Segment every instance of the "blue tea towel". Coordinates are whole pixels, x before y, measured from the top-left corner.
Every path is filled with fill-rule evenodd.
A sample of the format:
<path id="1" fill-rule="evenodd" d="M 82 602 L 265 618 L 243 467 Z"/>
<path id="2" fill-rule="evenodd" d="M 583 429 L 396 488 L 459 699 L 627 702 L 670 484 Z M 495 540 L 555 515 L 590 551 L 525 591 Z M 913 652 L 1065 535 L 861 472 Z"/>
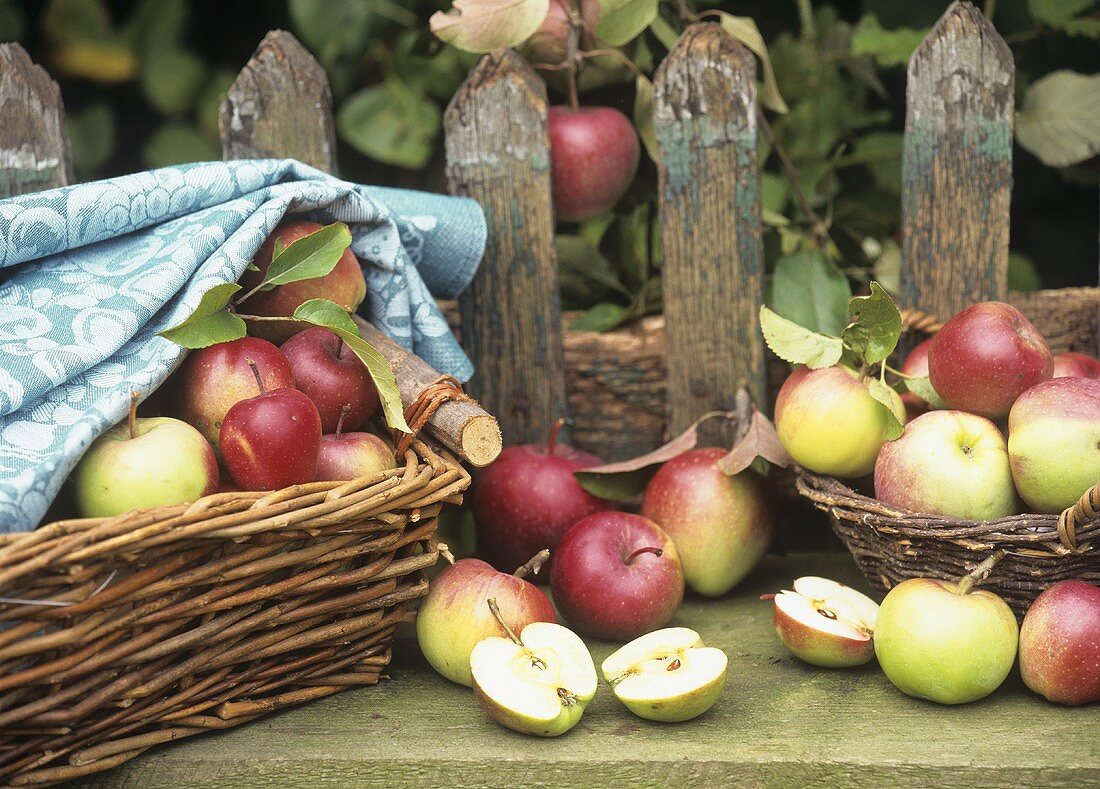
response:
<path id="1" fill-rule="evenodd" d="M 184 349 L 155 335 L 187 319 L 210 286 L 237 281 L 264 240 L 287 212 L 324 223 L 341 221 L 350 225 L 353 251 L 365 267 L 370 319 L 381 329 L 441 371 L 466 381 L 473 371 L 432 298 L 455 298 L 471 281 L 483 252 L 486 232 L 482 209 L 472 200 L 351 184 L 292 160 L 247 160 L 191 164 L 0 200 L 0 532 L 34 529 L 90 442 L 126 415 L 132 389 L 148 395 L 182 360 Z"/>

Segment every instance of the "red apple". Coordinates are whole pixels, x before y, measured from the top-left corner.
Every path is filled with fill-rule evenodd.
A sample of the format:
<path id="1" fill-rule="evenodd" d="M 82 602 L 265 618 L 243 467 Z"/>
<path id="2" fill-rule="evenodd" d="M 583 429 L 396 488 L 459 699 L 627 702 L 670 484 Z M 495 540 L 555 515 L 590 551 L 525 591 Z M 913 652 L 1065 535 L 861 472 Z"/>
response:
<path id="1" fill-rule="evenodd" d="M 176 375 L 179 382 L 180 414 L 183 420 L 196 427 L 218 452 L 222 420 L 233 405 L 256 394 L 256 380 L 247 360 L 254 360 L 266 389 L 273 390 L 294 386 L 294 378 L 289 363 L 278 347 L 265 340 L 252 337 L 246 337 L 191 352 Z"/>
<path id="2" fill-rule="evenodd" d="M 471 497 L 479 549 L 495 567 L 504 570 L 513 569 L 542 548 L 548 548 L 553 554 L 566 531 L 582 517 L 611 508 L 611 504 L 586 492 L 572 475 L 575 470 L 603 464 L 599 458 L 555 441 L 561 421 L 553 428 L 547 445 L 517 445 L 505 448 L 497 459 L 482 471 L 475 481 Z"/>
<path id="3" fill-rule="evenodd" d="M 315 480 L 321 439 L 320 418 L 312 401 L 296 389 L 284 388 L 267 391 L 253 361 L 252 366 L 260 393 L 233 406 L 225 416 L 222 424 L 220 440 L 224 462 L 234 481 L 246 490 L 274 490 Z"/>
<path id="4" fill-rule="evenodd" d="M 428 595 L 421 605 L 416 618 L 417 637 L 423 654 L 434 669 L 447 679 L 471 687 L 470 654 L 479 641 L 487 637 L 506 635 L 486 604 L 488 599 L 495 598 L 501 613 L 508 625 L 517 633 L 533 621 L 555 622 L 554 608 L 544 593 L 522 577 L 530 571 L 537 572 L 545 558 L 545 552 L 541 552 L 513 575 L 499 572 L 485 562 L 477 559 L 464 559 L 447 568 L 432 580 Z"/>
<path id="5" fill-rule="evenodd" d="M 1083 353 L 1071 352 L 1058 354 L 1053 357 L 1053 377 L 1076 377 L 1094 379 L 1100 379 L 1100 360 Z"/>
<path id="6" fill-rule="evenodd" d="M 551 146 L 551 178 L 555 212 L 558 220 L 580 222 L 607 212 L 618 202 L 634 179 L 640 156 L 640 144 L 632 122 L 618 110 L 607 107 L 582 107 L 575 110 L 566 106 L 552 106 L 549 111 L 549 134 Z"/>
<path id="7" fill-rule="evenodd" d="M 539 28 L 528 41 L 530 59 L 535 63 L 558 64 L 564 59 L 566 40 L 570 29 L 568 7 L 572 0 L 550 0 L 547 14 Z M 601 9 L 599 0 L 581 0 L 579 5 L 583 23 L 580 40 L 587 50 L 595 47 L 594 31 L 599 19 Z"/>
<path id="8" fill-rule="evenodd" d="M 1075 578 L 1053 584 L 1036 599 L 1027 612 L 1020 631 L 1019 661 L 1022 678 L 1027 686 L 1050 701 L 1073 705 L 1100 701 L 1100 587 Z"/>
<path id="9" fill-rule="evenodd" d="M 366 296 L 366 285 L 360 264 L 349 248 L 343 254 L 331 272 L 325 276 L 291 283 L 256 293 L 242 304 L 242 311 L 253 315 L 269 317 L 284 317 L 292 315 L 296 308 L 306 301 L 316 298 L 328 299 L 353 312 L 357 309 Z M 259 271 L 247 270 L 241 278 L 242 293 L 247 293 L 261 283 L 271 262 L 276 238 L 286 246 L 322 228 L 317 222 L 290 220 L 280 223 L 258 251 L 251 262 Z M 275 342 L 282 342 L 302 329 L 302 325 L 291 322 L 262 322 L 251 328 L 255 333 Z"/>
<path id="10" fill-rule="evenodd" d="M 924 377 L 928 375 L 928 353 L 933 339 L 929 338 L 914 346 L 905 359 L 900 368 L 901 372 L 907 375 Z M 908 422 L 928 409 L 928 404 L 921 398 L 911 392 L 901 394 L 901 399 L 905 407 Z"/>
<path id="11" fill-rule="evenodd" d="M 293 373 L 295 387 L 307 395 L 317 407 L 324 433 L 334 432 L 346 404 L 349 408 L 344 418 L 343 429 L 354 431 L 364 424 L 379 406 L 378 392 L 366 367 L 340 337 L 324 327 L 314 327 L 297 333 L 281 346 Z"/>
<path id="12" fill-rule="evenodd" d="M 393 449 L 381 438 L 371 433 L 361 432 L 342 432 L 342 419 L 337 422 L 335 433 L 322 435 L 317 464 L 317 480 L 349 480 L 374 474 L 384 470 L 396 468 L 396 461 Z M 344 414 L 349 409 L 345 406 Z"/>
<path id="13" fill-rule="evenodd" d="M 983 302 L 964 309 L 948 320 L 932 340 L 928 359 L 930 380 L 934 388 L 949 408 L 965 411 L 994 419 L 1006 417 L 1016 397 L 1036 384 L 1053 376 L 1053 358 L 1047 343 L 1031 322 L 1016 307 L 1000 302 Z"/>
<path id="14" fill-rule="evenodd" d="M 724 594 L 742 580 L 762 559 L 771 540 L 774 529 L 774 518 L 762 480 L 751 470 L 732 476 L 726 475 L 716 464 L 727 452 L 717 448 L 705 448 L 686 452 L 665 463 L 649 482 L 645 490 L 641 514 L 655 522 L 673 539 L 682 563 L 686 583 L 696 592 L 711 596 Z"/>
<path id="15" fill-rule="evenodd" d="M 606 640 L 628 640 L 666 625 L 681 605 L 685 587 L 683 571 L 674 542 L 659 526 L 643 516 L 619 512 L 602 512 L 584 518 L 571 527 L 560 542 L 551 570 L 551 586 L 556 604 L 565 617 L 578 631 Z"/>

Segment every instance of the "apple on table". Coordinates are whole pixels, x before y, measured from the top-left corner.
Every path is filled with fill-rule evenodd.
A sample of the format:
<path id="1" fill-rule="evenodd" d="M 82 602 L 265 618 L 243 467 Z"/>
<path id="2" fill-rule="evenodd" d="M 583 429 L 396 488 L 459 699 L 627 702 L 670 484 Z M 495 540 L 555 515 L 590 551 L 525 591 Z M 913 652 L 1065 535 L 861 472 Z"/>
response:
<path id="1" fill-rule="evenodd" d="M 1100 587 L 1079 579 L 1056 582 L 1040 594 L 1027 611 L 1020 632 L 1019 662 L 1022 680 L 1032 690 L 1050 701 L 1071 705 L 1081 705 L 1100 701 Z"/>
<path id="2" fill-rule="evenodd" d="M 774 596 L 773 624 L 780 641 L 798 658 L 813 665 L 832 668 L 858 666 L 869 662 L 874 655 L 873 638 L 877 621 L 879 606 L 870 598 L 854 589 L 829 579 L 813 576 L 806 576 L 794 580 L 792 591 L 784 590 Z"/>

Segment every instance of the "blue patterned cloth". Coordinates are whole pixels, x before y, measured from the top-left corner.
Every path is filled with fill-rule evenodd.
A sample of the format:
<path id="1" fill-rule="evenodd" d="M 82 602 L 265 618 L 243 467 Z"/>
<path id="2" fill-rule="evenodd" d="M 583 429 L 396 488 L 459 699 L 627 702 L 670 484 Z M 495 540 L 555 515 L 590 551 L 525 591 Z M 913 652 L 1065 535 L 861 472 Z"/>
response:
<path id="1" fill-rule="evenodd" d="M 455 341 L 432 296 L 452 299 L 469 284 L 483 252 L 486 230 L 481 208 L 472 200 L 351 184 L 292 160 L 247 160 L 186 165 L 0 200 L 0 532 L 34 529 L 90 442 L 127 414 L 130 391 L 152 392 L 182 360 L 183 349 L 155 334 L 183 322 L 211 286 L 237 280 L 265 238 L 287 212 L 325 223 L 342 220 L 352 229 L 352 250 L 364 265 L 371 321 L 440 370 L 465 381 L 473 374 L 471 364 Z"/>

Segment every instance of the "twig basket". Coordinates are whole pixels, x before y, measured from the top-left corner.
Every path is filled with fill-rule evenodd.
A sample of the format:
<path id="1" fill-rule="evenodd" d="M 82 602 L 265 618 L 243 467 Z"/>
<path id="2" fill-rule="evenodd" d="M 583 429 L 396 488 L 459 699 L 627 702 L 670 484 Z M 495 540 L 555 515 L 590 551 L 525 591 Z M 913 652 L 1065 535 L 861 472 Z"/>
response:
<path id="1" fill-rule="evenodd" d="M 397 624 L 411 615 L 410 603 L 428 590 L 420 571 L 436 562 L 435 527 L 442 504 L 459 502 L 471 477 L 451 456 L 417 440 L 405 454 L 403 467 L 351 481 L 309 483 L 270 493 L 235 492 L 212 495 L 192 504 L 136 512 L 114 518 L 58 521 L 28 533 L 0 537 L 0 785 L 34 785 L 63 781 L 113 767 L 158 744 L 247 722 L 263 714 L 354 686 L 376 684 L 390 658 L 390 641 Z"/>
<path id="2" fill-rule="evenodd" d="M 829 516 L 835 532 L 852 554 L 870 585 L 883 593 L 907 578 L 930 577 L 956 580 L 973 569 L 992 552 L 1003 549 L 1006 553 L 982 585 L 1002 596 L 1020 617 L 1039 593 L 1056 581 L 1077 578 L 1100 584 L 1100 483 L 1088 490 L 1075 505 L 1059 515 L 1025 514 L 988 521 L 956 520 L 933 515 L 919 514 L 890 506 L 859 493 L 835 479 L 800 469 L 797 473 L 797 491 Z"/>

